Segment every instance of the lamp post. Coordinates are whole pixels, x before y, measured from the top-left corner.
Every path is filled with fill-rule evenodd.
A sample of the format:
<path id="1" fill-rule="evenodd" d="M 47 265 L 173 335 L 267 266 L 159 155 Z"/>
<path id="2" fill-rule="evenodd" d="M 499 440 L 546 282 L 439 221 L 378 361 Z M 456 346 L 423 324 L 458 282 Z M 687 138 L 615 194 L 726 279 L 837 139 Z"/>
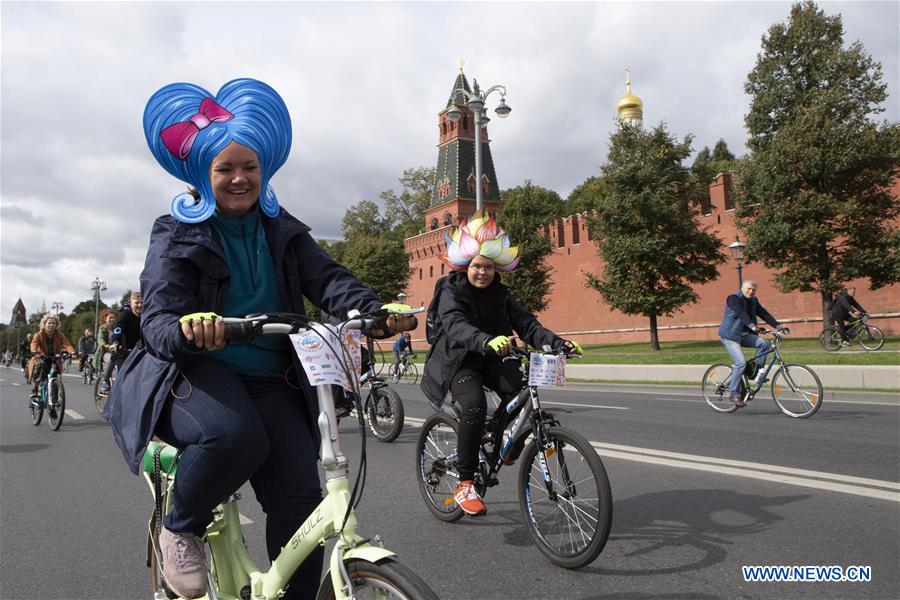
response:
<path id="1" fill-rule="evenodd" d="M 94 331 L 96 335 L 98 329 L 99 309 L 100 292 L 107 289 L 107 284 L 98 277 L 91 283 L 91 289 L 94 293 L 95 299 L 95 322 Z"/>
<path id="2" fill-rule="evenodd" d="M 506 118 L 512 110 L 505 102 L 507 91 L 503 85 L 495 85 L 484 91 L 480 90 L 477 80 L 473 80 L 473 91 L 471 92 L 459 87 L 453 91 L 454 98 L 457 93 L 462 94 L 466 101 L 466 105 L 472 112 L 474 117 L 475 133 L 476 205 L 476 210 L 480 211 L 482 207 L 482 158 L 481 131 L 482 125 L 486 125 L 489 121 L 485 111 L 485 102 L 488 96 L 495 91 L 500 94 L 500 102 L 495 111 L 500 118 Z M 455 124 L 462 119 L 463 113 L 458 106 L 454 104 L 447 114 L 448 118 Z"/>
<path id="3" fill-rule="evenodd" d="M 744 253 L 746 245 L 740 241 L 739 236 L 736 236 L 735 242 L 729 245 L 730 250 L 734 259 L 736 260 L 736 265 L 739 281 L 739 288 L 742 287 L 742 266 L 741 261 L 744 257 Z"/>
<path id="4" fill-rule="evenodd" d="M 403 304 L 405 304 L 407 296 L 404 292 L 400 291 L 396 296 L 396 299 L 398 303 Z"/>
<path id="5" fill-rule="evenodd" d="M 58 316 L 60 312 L 64 308 L 63 303 L 59 302 L 60 301 L 55 301 L 51 303 L 51 311 L 52 309 L 54 315 Z"/>

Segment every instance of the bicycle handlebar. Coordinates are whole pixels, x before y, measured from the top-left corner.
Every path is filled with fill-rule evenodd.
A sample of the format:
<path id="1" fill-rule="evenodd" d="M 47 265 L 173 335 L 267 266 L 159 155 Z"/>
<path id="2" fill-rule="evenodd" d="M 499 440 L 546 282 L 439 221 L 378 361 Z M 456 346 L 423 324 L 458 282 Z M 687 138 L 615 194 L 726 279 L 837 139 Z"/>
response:
<path id="1" fill-rule="evenodd" d="M 295 333 L 305 326 L 314 324 L 317 322 L 303 315 L 288 313 L 265 313 L 241 318 L 237 317 L 223 317 L 222 321 L 226 324 L 225 339 L 230 341 L 247 342 L 260 335 L 276 333 L 289 334 Z M 349 319 L 337 325 L 338 329 L 346 329 L 367 331 L 376 328 L 383 327 L 387 317 L 391 315 L 411 315 L 425 311 L 423 307 L 406 311 L 395 312 L 381 311 L 364 315 L 355 310 L 350 312 Z M 418 327 L 418 320 L 413 316 L 413 328 Z"/>

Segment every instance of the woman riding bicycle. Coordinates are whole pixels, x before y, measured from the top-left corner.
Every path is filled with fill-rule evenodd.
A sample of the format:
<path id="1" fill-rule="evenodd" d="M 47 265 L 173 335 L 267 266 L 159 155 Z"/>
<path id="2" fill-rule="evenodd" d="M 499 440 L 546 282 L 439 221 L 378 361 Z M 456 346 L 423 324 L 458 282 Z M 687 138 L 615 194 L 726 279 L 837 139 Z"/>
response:
<path id="1" fill-rule="evenodd" d="M 510 248 L 508 238 L 491 218 L 477 211 L 447 239 L 447 253 L 439 258 L 454 271 L 435 287 L 439 289 L 438 312 L 440 323 L 439 337 L 427 354 L 421 388 L 434 407 L 440 407 L 449 389 L 459 409 L 458 466 L 460 484 L 455 491 L 455 499 L 464 512 L 471 515 L 485 514 L 486 508 L 473 483 L 478 461 L 478 449 L 486 419 L 486 399 L 483 386 L 487 386 L 506 400 L 516 395 L 526 384 L 518 362 L 501 360 L 509 353 L 513 332 L 533 346 L 582 350 L 577 342 L 564 340 L 540 324 L 535 317 L 512 298 L 509 288 L 501 283 L 497 272 L 511 271 L 518 265 L 517 248 Z"/>
<path id="2" fill-rule="evenodd" d="M 96 351 L 94 357 L 94 368 L 96 373 L 101 373 L 100 385 L 104 392 L 109 390 L 109 380 L 112 364 L 118 356 L 119 342 L 122 335 L 114 333 L 118 325 L 117 313 L 111 309 L 104 309 L 100 314 L 101 325 L 98 330 Z"/>
<path id="3" fill-rule="evenodd" d="M 72 355 L 76 351 L 65 336 L 58 329 L 60 321 L 56 315 L 45 314 L 40 321 L 39 330 L 31 339 L 30 351 L 32 355 L 29 363 L 29 380 L 32 385 L 31 399 L 38 398 L 41 379 L 49 373 L 50 365 L 49 356 L 56 355 L 64 350 Z M 62 362 L 57 358 L 57 370 L 62 371 Z"/>
<path id="4" fill-rule="evenodd" d="M 252 79 L 237 79 L 226 84 L 214 95 L 193 84 L 168 84 L 150 98 L 144 114 L 145 137 L 155 158 L 170 174 L 187 182 L 196 191 L 175 197 L 170 216 L 161 216 L 154 224 L 141 281 L 143 300 L 142 333 L 144 345 L 130 352 L 103 412 L 132 471 L 136 473 L 144 451 L 153 435 L 181 450 L 170 512 L 165 517 L 159 540 L 164 578 L 179 595 L 193 599 L 206 593 L 207 574 L 202 539 L 215 507 L 249 480 L 266 515 L 266 545 L 272 560 L 322 499 L 317 463 L 317 404 L 286 335 L 263 335 L 248 343 L 227 343 L 225 327 L 217 315 L 236 316 L 276 310 L 304 314 L 304 296 L 331 314 L 345 316 L 351 308 L 371 313 L 383 305 L 379 299 L 317 245 L 306 226 L 281 207 L 268 181 L 289 157 L 292 124 L 284 101 L 270 86 Z M 324 554 L 321 548 L 295 572 L 285 598 L 310 598 L 317 592 Z M 392 334 L 411 328 L 411 317 L 388 317 L 385 327 Z"/>

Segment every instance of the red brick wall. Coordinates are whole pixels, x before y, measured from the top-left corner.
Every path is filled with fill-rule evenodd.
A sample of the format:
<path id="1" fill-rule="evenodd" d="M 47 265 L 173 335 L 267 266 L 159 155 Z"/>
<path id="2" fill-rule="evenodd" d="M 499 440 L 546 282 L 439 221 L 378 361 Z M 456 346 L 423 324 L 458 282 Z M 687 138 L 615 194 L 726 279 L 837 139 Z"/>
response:
<path id="1" fill-rule="evenodd" d="M 550 224 L 536 235 L 549 234 L 554 251 L 547 261 L 551 268 L 552 289 L 549 308 L 537 316 L 544 325 L 559 333 L 566 333 L 584 343 L 609 343 L 648 340 L 649 319 L 642 316 L 629 316 L 608 307 L 598 293 L 584 286 L 585 272 L 602 273 L 602 265 L 595 244 L 589 240 L 585 219 L 577 214 Z M 720 267 L 718 280 L 696 288 L 701 300 L 671 317 L 659 317 L 658 322 L 660 340 L 716 339 L 716 332 L 722 317 L 725 298 L 739 288 L 734 259 L 730 259 Z M 816 336 L 822 330 L 820 296 L 816 293 L 781 293 L 773 285 L 773 272 L 758 263 L 743 266 L 743 279 L 757 279 L 759 286 L 758 296 L 763 306 L 779 320 L 810 320 L 788 324 L 796 335 L 806 337 Z M 438 253 L 443 251 L 444 228 L 405 240 L 412 273 L 407 290 L 407 302 L 412 306 L 427 306 L 431 299 L 435 282 L 442 274 Z M 700 218 L 701 225 L 711 226 L 727 247 L 739 233 L 734 224 L 734 210 L 725 210 L 728 187 L 724 177 L 720 177 L 711 187 L 711 213 Z M 894 285 L 872 292 L 864 280 L 855 282 L 860 303 L 871 313 L 900 313 L 900 286 Z M 877 325 L 889 335 L 900 334 L 900 318 L 876 318 Z M 424 315 L 412 336 L 416 339 L 424 339 Z M 900 179 L 893 188 L 894 195 L 900 196 Z M 574 243 L 573 229 L 578 231 L 579 243 Z"/>

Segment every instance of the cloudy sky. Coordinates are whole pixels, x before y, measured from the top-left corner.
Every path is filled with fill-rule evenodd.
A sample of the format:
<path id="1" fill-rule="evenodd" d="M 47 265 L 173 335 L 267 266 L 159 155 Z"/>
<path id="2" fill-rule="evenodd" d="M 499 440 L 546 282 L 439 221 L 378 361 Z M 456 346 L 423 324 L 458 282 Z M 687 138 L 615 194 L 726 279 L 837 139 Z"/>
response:
<path id="1" fill-rule="evenodd" d="M 645 125 L 665 121 L 675 135 L 693 134 L 695 150 L 724 138 L 733 152 L 743 155 L 748 101 L 742 87 L 760 49 L 760 38 L 772 24 L 788 19 L 788 2 L 478 2 L 241 3 L 237 2 L 1 2 L 0 9 L 2 76 L 0 80 L 0 295 L 0 319 L 8 323 L 15 300 L 21 296 L 29 313 L 59 300 L 67 311 L 92 296 L 88 285 L 98 275 L 107 282 L 106 302 L 116 301 L 127 288 L 137 288 L 152 222 L 184 187 L 159 167 L 145 146 L 141 118 L 146 99 L 163 85 L 177 81 L 193 82 L 215 93 L 228 79 L 251 76 L 271 84 L 284 98 L 293 116 L 293 154 L 272 181 L 282 203 L 320 237 L 339 237 L 341 216 L 350 205 L 394 187 L 403 169 L 436 164 L 437 114 L 444 106 L 462 58 L 467 76 L 485 86 L 506 85 L 512 116 L 489 126 L 500 188 L 515 187 L 528 178 L 565 196 L 604 163 L 617 100 L 624 94 L 624 68 L 631 69 L 633 91 L 645 101 Z M 843 15 L 846 43 L 858 39 L 882 66 L 890 97 L 883 118 L 898 121 L 898 2 L 820 2 L 826 13 Z"/>

